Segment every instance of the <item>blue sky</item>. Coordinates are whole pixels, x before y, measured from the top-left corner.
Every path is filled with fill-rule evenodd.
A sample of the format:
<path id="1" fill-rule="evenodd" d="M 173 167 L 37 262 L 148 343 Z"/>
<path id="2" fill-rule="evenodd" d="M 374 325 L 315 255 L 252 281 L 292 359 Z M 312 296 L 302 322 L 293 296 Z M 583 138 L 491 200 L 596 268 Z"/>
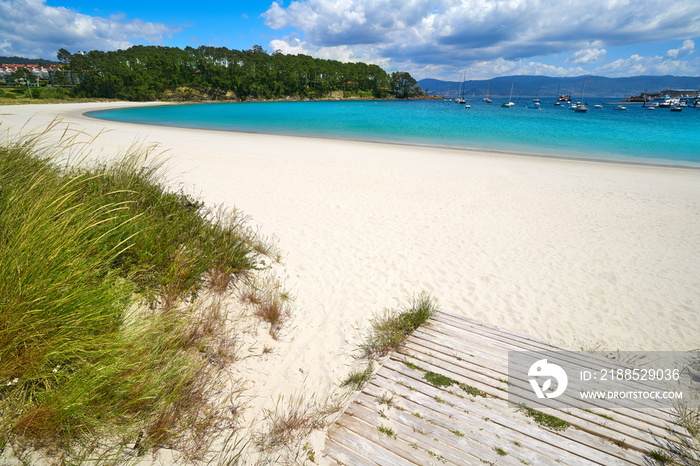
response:
<path id="1" fill-rule="evenodd" d="M 558 76 L 574 76 L 589 74 L 613 77 L 646 74 L 700 76 L 700 51 L 694 50 L 700 39 L 700 0 L 467 0 L 380 0 L 210 1 L 198 3 L 191 1 L 130 0 L 114 2 L 79 0 L 0 0 L 0 55 L 36 58 L 54 58 L 60 47 L 74 53 L 81 50 L 114 50 L 140 44 L 182 47 L 208 45 L 244 50 L 258 44 L 270 52 L 302 53 L 316 57 L 378 64 L 388 71 L 409 71 L 417 80 L 428 77 L 457 80 L 465 70 L 469 80 L 519 74 Z"/>

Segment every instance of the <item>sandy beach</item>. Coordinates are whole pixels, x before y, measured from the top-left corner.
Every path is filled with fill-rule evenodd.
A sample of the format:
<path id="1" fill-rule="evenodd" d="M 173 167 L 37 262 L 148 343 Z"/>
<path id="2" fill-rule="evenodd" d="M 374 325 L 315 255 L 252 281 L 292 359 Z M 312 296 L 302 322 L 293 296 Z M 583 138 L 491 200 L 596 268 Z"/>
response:
<path id="1" fill-rule="evenodd" d="M 356 363 L 357 346 L 372 315 L 425 289 L 447 310 L 498 326 L 522 332 L 558 345 L 615 350 L 688 350 L 700 348 L 700 170 L 595 162 L 424 147 L 148 126 L 104 121 L 82 116 L 85 111 L 135 104 L 85 104 L 0 106 L 2 137 L 45 127 L 58 116 L 64 124 L 93 136 L 103 132 L 92 145 L 92 157 L 114 157 L 136 143 L 157 143 L 167 156 L 167 180 L 175 189 L 180 187 L 209 203 L 241 208 L 265 235 L 277 236 L 285 261 L 278 273 L 295 298 L 293 314 L 257 383 L 265 389 L 257 392 L 271 402 L 305 385 L 321 391 L 335 387 Z"/>

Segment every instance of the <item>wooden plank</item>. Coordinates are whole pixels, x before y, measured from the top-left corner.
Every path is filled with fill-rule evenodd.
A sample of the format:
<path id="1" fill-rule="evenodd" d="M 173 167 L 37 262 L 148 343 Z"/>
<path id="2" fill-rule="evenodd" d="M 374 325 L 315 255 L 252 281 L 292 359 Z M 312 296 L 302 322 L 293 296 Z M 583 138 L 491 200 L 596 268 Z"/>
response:
<path id="1" fill-rule="evenodd" d="M 393 355 L 391 359 L 413 357 L 414 363 L 418 366 L 424 365 L 429 370 L 457 379 L 457 375 L 465 377 L 469 383 L 485 391 L 492 396 L 506 400 L 508 397 L 504 387 L 497 387 L 498 381 L 489 379 L 492 375 L 492 371 L 486 370 L 487 374 L 475 373 L 474 371 L 481 370 L 481 366 L 477 366 L 468 361 L 459 361 L 453 358 L 441 359 L 425 355 L 425 353 L 417 354 L 410 351 L 419 349 L 411 339 L 399 353 Z M 620 410 L 613 418 L 607 410 L 602 413 L 614 419 L 607 419 L 595 414 L 577 408 L 568 413 L 586 421 L 601 425 L 618 432 L 624 436 L 632 436 L 639 437 L 640 434 L 645 433 L 642 438 L 646 439 L 653 435 L 663 438 L 668 438 L 667 423 L 663 423 L 656 417 L 646 415 L 646 413 L 628 409 Z M 523 380 L 511 379 L 509 390 L 517 394 L 516 389 L 520 389 L 522 393 L 530 394 L 530 384 Z M 570 397 L 563 395 L 561 401 L 565 403 Z M 496 389 L 496 391 L 482 388 L 485 386 Z M 472 384 L 471 381 L 476 381 L 485 385 Z"/>
<path id="2" fill-rule="evenodd" d="M 390 455 L 382 455 L 372 459 L 382 464 L 398 465 L 433 465 L 437 466 L 440 462 L 436 457 L 432 457 L 422 450 L 416 450 L 412 448 L 402 439 L 392 437 L 378 430 L 377 427 L 369 424 L 362 419 L 353 415 L 353 408 L 352 403 L 348 410 L 349 415 L 343 419 L 343 423 L 346 430 L 351 431 L 366 439 L 366 443 L 374 446 L 375 450 L 388 452 Z M 392 427 L 390 422 L 386 422 L 384 427 Z"/>
<path id="3" fill-rule="evenodd" d="M 331 429 L 328 434 L 328 438 L 326 444 L 323 454 L 325 458 L 334 461 L 335 463 L 350 466 L 376 466 L 377 464 L 368 457 L 362 456 L 352 449 L 347 447 L 346 444 L 352 444 L 353 440 L 348 440 L 343 432 L 339 429 Z"/>
<path id="4" fill-rule="evenodd" d="M 489 339 L 483 339 L 479 333 L 451 333 L 455 328 L 441 327 L 442 333 L 432 333 L 430 326 L 421 329 L 426 333 L 415 332 L 412 338 L 422 339 L 426 345 L 430 345 L 431 340 L 453 341 L 457 339 L 456 348 L 461 348 L 466 352 L 484 346 L 488 352 L 489 356 L 485 356 L 485 361 L 491 360 L 493 365 L 497 367 L 507 374 L 507 351 L 516 350 L 508 345 L 495 339 L 489 343 Z M 582 365 L 586 366 L 595 360 L 599 360 L 602 366 L 609 367 L 629 368 L 633 366 L 592 355 L 583 356 L 576 353 L 572 353 L 573 349 L 560 353 L 560 360 L 576 366 L 565 366 L 572 370 L 578 370 Z M 673 421 L 673 416 L 665 409 L 660 401 L 640 399 L 635 405 L 644 406 L 651 409 L 631 409 L 640 413 L 644 422 L 653 422 L 648 417 L 655 417 L 659 419 L 655 424 L 661 426 Z M 624 390 L 630 390 L 649 391 L 663 388 L 658 385 L 637 381 L 620 381 L 617 385 Z M 541 349 L 518 346 L 521 350 L 540 351 Z M 553 351 L 550 346 L 547 351 Z"/>
<path id="5" fill-rule="evenodd" d="M 657 419 L 652 417 L 646 419 L 643 413 L 635 413 L 641 420 L 630 417 L 631 410 L 624 410 L 617 414 L 611 419 L 606 419 L 598 415 L 577 408 L 572 410 L 558 409 L 562 414 L 554 414 L 576 427 L 614 441 L 624 441 L 629 447 L 644 451 L 653 449 L 655 438 L 669 440 L 673 440 L 664 426 L 660 426 Z M 469 363 L 455 360 L 448 361 L 440 360 L 421 354 L 413 354 L 413 362 L 424 369 L 445 375 L 460 382 L 467 383 L 486 392 L 491 396 L 508 401 L 506 392 L 494 388 L 495 383 L 481 378 L 474 374 L 464 375 L 463 369 L 469 368 Z M 512 380 L 509 390 L 514 393 L 519 392 L 529 394 L 531 389 L 527 382 L 519 380 Z M 399 367 L 402 362 L 396 361 L 396 353 L 391 359 L 392 363 L 388 367 L 408 375 L 413 375 L 413 370 L 407 367 Z M 535 409 L 546 410 L 546 406 L 533 402 L 530 406 Z M 402 349 L 400 355 L 407 357 L 406 350 Z"/>
<path id="6" fill-rule="evenodd" d="M 461 445 L 456 445 L 442 432 L 431 430 L 426 436 L 424 428 L 417 427 L 417 423 L 410 419 L 411 415 L 406 415 L 397 410 L 382 410 L 384 417 L 380 416 L 378 412 L 372 405 L 371 397 L 366 397 L 358 400 L 347 409 L 350 414 L 372 424 L 378 425 L 390 423 L 399 438 L 413 448 L 432 458 L 442 458 L 441 463 L 444 459 L 445 464 L 464 464 L 466 459 L 476 460 L 480 458 L 485 458 L 495 455 L 494 451 L 484 452 L 484 456 L 477 456 L 479 452 L 474 450 L 483 448 L 483 445 L 473 444 L 469 445 L 466 441 Z M 428 450 L 432 452 L 432 455 L 428 454 Z M 454 438 L 454 434 L 449 434 Z"/>
<path id="7" fill-rule="evenodd" d="M 448 321 L 453 327 L 469 326 L 469 328 L 479 328 L 488 331 L 490 330 L 496 333 L 507 336 L 513 339 L 518 339 L 526 341 L 532 340 L 535 341 L 540 341 L 533 336 L 515 331 L 511 329 L 507 329 L 489 324 L 484 322 L 480 322 L 465 316 L 459 315 L 439 308 L 433 315 L 428 323 L 433 322 L 437 322 Z M 550 347 L 554 347 L 552 344 Z"/>
<path id="8" fill-rule="evenodd" d="M 657 439 L 673 440 L 666 429 L 674 420 L 672 414 L 653 402 L 643 409 L 608 410 L 599 409 L 594 412 L 577 408 L 548 409 L 534 399 L 531 407 L 554 415 L 575 427 L 562 432 L 553 431 L 537 425 L 522 412 L 509 407 L 505 391 L 531 393 L 527 377 L 508 379 L 509 351 L 555 351 L 563 357 L 556 362 L 566 369 L 579 368 L 593 358 L 550 345 L 526 335 L 484 324 L 440 310 L 413 334 L 399 351 L 391 355 L 330 431 L 324 454 L 330 459 L 348 464 L 426 465 L 431 464 L 478 464 L 478 460 L 500 464 L 542 464 L 552 466 L 559 464 L 645 465 L 644 452 L 658 448 Z M 456 387 L 435 387 L 424 379 L 424 371 L 433 371 L 488 393 L 488 398 L 472 397 Z M 376 398 L 386 393 L 395 394 L 391 407 L 381 404 Z M 630 390 L 649 389 L 648 384 L 625 381 Z M 379 431 L 378 425 L 390 426 L 396 434 L 395 438 Z M 576 399 L 564 393 L 560 399 L 572 407 Z M 611 360 L 602 360 L 607 366 L 631 367 Z M 417 365 L 420 371 L 409 368 L 404 361 Z"/>
<path id="9" fill-rule="evenodd" d="M 570 348 L 556 347 L 530 337 L 516 337 L 519 343 L 517 346 L 528 351 L 553 351 L 562 353 L 562 359 L 578 366 L 588 364 L 592 361 L 597 361 L 604 366 L 609 367 L 628 369 L 634 369 L 635 365 L 618 360 L 614 360 L 595 354 L 586 352 L 585 356 L 579 351 Z M 501 330 L 484 325 L 473 323 L 466 329 L 466 334 L 480 335 L 494 341 L 513 345 L 513 340 L 504 339 L 510 332 L 506 330 Z M 444 325 L 439 327 L 443 332 L 458 332 L 460 321 L 468 321 L 468 318 L 442 312 L 438 314 L 447 320 Z M 649 381 L 621 380 L 620 384 L 631 389 L 648 390 L 658 388 L 657 384 Z M 466 335 L 457 333 L 453 336 Z"/>
<path id="10" fill-rule="evenodd" d="M 512 416 L 508 416 L 496 409 L 490 409 L 475 402 L 469 412 L 451 408 L 448 404 L 436 403 L 431 394 L 423 391 L 426 387 L 419 386 L 413 390 L 398 385 L 396 394 L 415 404 L 415 409 L 428 419 L 432 419 L 443 427 L 460 429 L 466 435 L 484 442 L 489 440 L 479 432 L 486 431 L 498 437 L 500 444 L 486 444 L 492 447 L 500 447 L 504 444 L 519 442 L 542 455 L 548 455 L 553 459 L 561 461 L 565 464 L 577 464 L 576 458 L 588 458 L 592 464 L 608 465 L 623 464 L 644 464 L 640 462 L 629 461 L 629 454 L 624 453 L 626 462 L 607 453 L 588 448 L 575 440 L 570 439 L 558 432 L 550 431 L 535 425 L 523 415 L 514 412 Z M 369 384 L 366 390 L 376 390 L 377 385 Z M 519 423 L 513 418 L 520 416 Z M 383 384 L 380 389 L 384 389 L 387 385 Z M 615 446 L 605 444 L 606 448 Z M 450 401 L 449 395 L 443 396 Z"/>
<path id="11" fill-rule="evenodd" d="M 581 356 L 576 352 L 571 354 L 572 349 L 560 348 L 555 348 L 548 344 L 522 334 L 479 323 L 468 318 L 441 311 L 436 314 L 435 322 L 439 322 L 441 318 L 446 322 L 437 326 L 448 334 L 461 328 L 468 334 L 459 333 L 452 335 L 460 340 L 466 337 L 469 338 L 469 333 L 480 335 L 485 338 L 501 339 L 506 335 L 511 335 L 515 339 L 520 341 L 525 349 L 532 350 L 525 345 L 536 345 L 539 350 L 558 350 L 567 351 L 562 359 L 571 361 L 576 364 L 588 364 L 593 359 L 597 359 L 608 367 L 616 365 L 627 369 L 633 366 L 594 355 Z M 627 408 L 623 410 L 626 414 L 627 418 L 636 419 L 644 423 L 651 424 L 662 430 L 675 425 L 675 418 L 668 409 L 659 409 L 658 405 L 651 400 L 640 400 L 639 405 L 647 405 L 650 409 L 631 409 Z M 620 386 L 632 390 L 649 390 L 658 389 L 656 385 L 633 381 L 621 381 Z M 684 435 L 683 429 L 675 429 L 676 434 Z"/>
<path id="12" fill-rule="evenodd" d="M 487 375 L 481 374 L 475 371 L 455 369 L 455 368 L 442 361 L 436 361 L 430 357 L 423 354 L 408 354 L 402 351 L 399 355 L 404 356 L 399 360 L 395 357 L 390 358 L 385 364 L 390 364 L 390 367 L 403 366 L 408 374 L 414 374 L 418 379 L 423 379 L 423 373 L 410 368 L 405 364 L 404 360 L 414 364 L 424 370 L 442 374 L 453 378 L 461 383 L 465 383 L 481 390 L 496 398 L 506 399 L 506 393 L 495 386 L 497 381 Z"/>
<path id="13" fill-rule="evenodd" d="M 485 429 L 481 426 L 486 421 L 478 422 L 477 418 L 467 424 L 458 420 L 442 414 L 431 414 L 425 405 L 417 403 L 398 395 L 395 404 L 395 409 L 384 410 L 387 416 L 403 424 L 406 430 L 411 429 L 409 435 L 414 439 L 426 438 L 432 435 L 440 435 L 435 432 L 442 431 L 442 441 L 455 449 L 461 448 L 475 459 L 482 459 L 490 461 L 499 460 L 499 465 L 503 461 L 494 448 L 499 446 L 507 450 L 510 457 L 516 459 L 518 463 L 523 464 L 520 460 L 526 461 L 532 464 L 557 465 L 562 464 L 555 459 L 546 457 L 540 452 L 528 449 L 518 442 L 500 437 L 498 432 Z M 371 410 L 372 404 L 371 396 L 359 400 L 362 405 L 368 404 Z M 378 394 L 385 386 L 379 387 L 370 385 L 368 394 L 376 390 Z M 437 424 L 433 417 L 441 417 L 447 426 Z M 463 437 L 455 432 L 461 433 Z"/>
<path id="14" fill-rule="evenodd" d="M 333 428 L 332 435 L 334 441 L 343 445 L 348 449 L 354 451 L 357 457 L 371 459 L 369 464 L 407 466 L 411 466 L 419 463 L 412 462 L 401 456 L 396 454 L 382 439 L 375 439 L 371 430 L 358 425 L 360 421 L 355 419 L 351 416 L 344 416 L 341 421 L 342 428 Z"/>
<path id="15" fill-rule="evenodd" d="M 420 380 L 414 379 L 415 384 L 409 385 L 413 390 L 407 387 L 400 386 L 396 388 L 396 393 L 414 400 L 433 412 L 460 419 L 464 412 L 470 416 L 476 416 L 476 419 L 490 419 L 484 428 L 494 429 L 498 426 L 518 432 L 512 440 L 517 441 L 517 435 L 528 435 L 534 426 L 539 430 L 538 435 L 540 439 L 575 454 L 586 457 L 601 464 L 617 464 L 611 459 L 615 456 L 629 461 L 629 453 L 613 444 L 603 442 L 601 438 L 589 434 L 582 430 L 568 429 L 564 432 L 555 432 L 536 425 L 522 413 L 515 412 L 510 415 L 503 414 L 506 410 L 506 404 L 498 400 L 480 398 L 463 409 L 458 409 L 459 398 Z M 389 368 L 386 364 L 376 376 L 385 377 L 390 381 L 397 375 L 405 375 L 400 373 L 390 373 Z M 436 393 L 451 404 L 435 403 L 434 398 Z M 557 416 L 565 420 L 565 413 L 557 413 Z M 502 431 L 501 436 L 508 437 L 508 433 Z M 499 402 L 501 405 L 492 405 Z M 381 385 L 386 386 L 386 382 Z M 640 462 L 635 464 L 644 464 Z"/>

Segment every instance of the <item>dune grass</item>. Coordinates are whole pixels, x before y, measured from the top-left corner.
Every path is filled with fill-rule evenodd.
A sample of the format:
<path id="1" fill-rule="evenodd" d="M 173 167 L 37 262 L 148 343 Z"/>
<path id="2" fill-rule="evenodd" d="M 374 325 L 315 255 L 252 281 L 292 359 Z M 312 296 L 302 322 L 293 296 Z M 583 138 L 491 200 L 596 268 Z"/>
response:
<path id="1" fill-rule="evenodd" d="M 278 278 L 271 275 L 266 275 L 247 282 L 241 289 L 241 300 L 252 307 L 253 313 L 265 322 L 270 324 L 269 334 L 275 339 L 279 339 L 279 332 L 283 323 L 291 315 L 290 305 L 292 298 L 288 291 L 284 290 Z"/>
<path id="2" fill-rule="evenodd" d="M 137 454 L 164 444 L 180 450 L 185 457 L 198 458 L 206 449 L 210 431 L 234 426 L 236 410 L 220 409 L 222 367 L 235 358 L 235 338 L 226 327 L 226 317 L 214 295 L 225 293 L 234 281 L 265 267 L 261 252 L 273 251 L 247 224 L 246 219 L 236 210 L 212 210 L 186 194 L 167 191 L 158 178 L 159 166 L 142 166 L 138 152 L 128 154 L 116 164 L 85 168 L 56 167 L 51 155 L 40 148 L 39 137 L 30 137 L 0 145 L 0 450 L 9 444 L 20 455 L 25 449 L 47 448 L 74 461 L 97 456 L 124 459 L 124 450 L 135 449 Z"/>
<path id="3" fill-rule="evenodd" d="M 700 408 L 686 403 L 678 403 L 675 407 L 674 414 L 675 420 L 678 426 L 670 426 L 668 429 L 668 438 L 664 439 L 657 439 L 658 449 L 646 452 L 646 456 L 652 460 L 651 464 L 678 464 L 690 466 L 700 466 Z M 696 365 L 699 362 L 696 356 L 695 361 Z M 682 429 L 677 429 L 679 425 Z"/>
<path id="4" fill-rule="evenodd" d="M 308 464 L 303 460 L 314 454 L 313 450 L 306 441 L 311 432 L 328 427 L 330 416 L 340 410 L 339 400 L 328 399 L 323 402 L 317 401 L 313 396 L 309 397 L 302 394 L 290 395 L 287 399 L 278 398 L 276 407 L 265 411 L 265 426 L 254 438 L 261 456 L 258 464 Z"/>
<path id="5" fill-rule="evenodd" d="M 382 314 L 376 315 L 371 319 L 368 334 L 364 340 L 359 346 L 363 358 L 367 359 L 367 365 L 363 368 L 357 369 L 350 373 L 341 383 L 341 387 L 348 387 L 352 390 L 361 390 L 374 373 L 374 363 L 380 360 L 391 352 L 397 350 L 418 327 L 430 318 L 438 307 L 438 302 L 425 291 L 412 297 L 407 304 L 402 304 L 400 309 L 386 309 Z"/>
<path id="6" fill-rule="evenodd" d="M 385 310 L 383 314 L 374 317 L 370 323 L 371 328 L 370 333 L 360 348 L 364 355 L 371 360 L 386 356 L 389 352 L 397 350 L 413 331 L 431 317 L 437 307 L 437 302 L 427 293 L 423 292 L 411 298 L 408 304 L 404 306 L 404 310 Z"/>

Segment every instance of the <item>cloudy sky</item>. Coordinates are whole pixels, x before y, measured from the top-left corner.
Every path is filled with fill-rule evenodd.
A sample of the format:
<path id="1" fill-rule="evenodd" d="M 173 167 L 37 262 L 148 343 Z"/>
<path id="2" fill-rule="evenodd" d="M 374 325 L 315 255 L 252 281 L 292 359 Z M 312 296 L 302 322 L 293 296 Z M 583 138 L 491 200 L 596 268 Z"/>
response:
<path id="1" fill-rule="evenodd" d="M 700 76 L 700 26 L 700 0 L 309 0 L 287 1 L 254 0 L 240 1 L 122 0 L 109 2 L 97 0 L 0 0 L 0 55 L 54 59 L 60 47 L 74 53 L 81 50 L 114 50 L 138 44 L 182 47 L 208 45 L 247 50 L 256 44 L 271 52 L 302 53 L 321 58 L 376 63 L 388 71 L 407 70 L 417 79 L 430 77 L 457 80 L 465 70 L 469 80 L 519 74 L 574 76 L 589 74 L 613 77 L 646 74 Z"/>

